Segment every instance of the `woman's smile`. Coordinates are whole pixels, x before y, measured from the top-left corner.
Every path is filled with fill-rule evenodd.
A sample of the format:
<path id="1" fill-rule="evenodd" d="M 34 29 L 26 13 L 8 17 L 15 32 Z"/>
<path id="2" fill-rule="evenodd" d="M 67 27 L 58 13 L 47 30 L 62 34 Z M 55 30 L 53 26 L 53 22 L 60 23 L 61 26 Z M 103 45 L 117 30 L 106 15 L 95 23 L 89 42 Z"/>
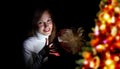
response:
<path id="1" fill-rule="evenodd" d="M 47 28 L 42 31 L 46 32 L 49 32 L 50 30 L 50 28 Z"/>

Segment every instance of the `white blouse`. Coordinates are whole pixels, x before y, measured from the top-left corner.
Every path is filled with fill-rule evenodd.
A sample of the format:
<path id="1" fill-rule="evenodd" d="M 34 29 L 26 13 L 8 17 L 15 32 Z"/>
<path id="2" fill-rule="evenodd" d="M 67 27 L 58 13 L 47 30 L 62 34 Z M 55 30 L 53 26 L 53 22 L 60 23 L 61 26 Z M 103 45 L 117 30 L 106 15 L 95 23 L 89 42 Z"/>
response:
<path id="1" fill-rule="evenodd" d="M 36 34 L 38 34 L 32 37 L 30 37 L 23 42 L 24 53 L 23 51 L 24 55 L 25 59 L 24 57 L 26 63 L 30 62 L 30 63 L 34 62 L 32 60 L 32 53 L 39 53 L 45 45 L 46 41 L 46 37 L 48 40 L 48 36 L 46 36 L 42 34 L 37 32 Z"/>

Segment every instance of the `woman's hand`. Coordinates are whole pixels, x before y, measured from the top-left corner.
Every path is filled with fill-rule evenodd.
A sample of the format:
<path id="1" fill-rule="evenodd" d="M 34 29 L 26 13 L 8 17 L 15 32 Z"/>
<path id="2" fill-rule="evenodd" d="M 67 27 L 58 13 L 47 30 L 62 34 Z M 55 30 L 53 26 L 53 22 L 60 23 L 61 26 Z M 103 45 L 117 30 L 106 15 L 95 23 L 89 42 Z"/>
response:
<path id="1" fill-rule="evenodd" d="M 60 55 L 56 50 L 52 42 L 50 45 L 49 43 L 49 54 L 56 56 L 60 56 Z"/>
<path id="2" fill-rule="evenodd" d="M 52 44 L 54 43 L 50 43 L 49 45 L 49 42 L 47 38 L 46 39 L 46 45 L 49 51 L 48 50 L 48 54 L 56 56 L 60 56 L 60 55 L 55 48 L 56 47 Z"/>

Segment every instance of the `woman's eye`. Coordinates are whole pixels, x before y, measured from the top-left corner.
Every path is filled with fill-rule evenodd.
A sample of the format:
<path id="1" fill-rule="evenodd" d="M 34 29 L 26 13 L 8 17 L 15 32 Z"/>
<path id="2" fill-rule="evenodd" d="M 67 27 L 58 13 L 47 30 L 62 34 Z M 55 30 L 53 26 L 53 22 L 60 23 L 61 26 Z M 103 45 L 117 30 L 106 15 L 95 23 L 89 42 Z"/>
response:
<path id="1" fill-rule="evenodd" d="M 38 24 L 43 24 L 43 22 L 39 22 Z"/>
<path id="2" fill-rule="evenodd" d="M 50 23 L 52 20 L 50 19 L 46 22 Z"/>

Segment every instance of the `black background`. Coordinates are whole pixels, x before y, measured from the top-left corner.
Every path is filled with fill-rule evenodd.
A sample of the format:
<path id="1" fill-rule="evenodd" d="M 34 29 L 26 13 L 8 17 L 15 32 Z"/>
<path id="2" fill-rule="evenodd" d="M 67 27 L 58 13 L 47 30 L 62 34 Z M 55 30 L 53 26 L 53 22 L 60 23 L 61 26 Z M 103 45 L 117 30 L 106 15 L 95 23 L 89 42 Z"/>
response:
<path id="1" fill-rule="evenodd" d="M 55 20 L 56 25 L 58 30 L 62 28 L 73 27 L 83 27 L 86 33 L 86 38 L 89 40 L 88 36 L 87 36 L 90 31 L 91 33 L 91 28 L 94 27 L 95 23 L 94 20 L 96 17 L 97 12 L 100 10 L 99 7 L 99 5 L 100 1 L 98 0 L 73 0 L 69 1 L 65 0 L 61 1 L 63 0 L 31 0 L 27 1 L 15 1 L 5 2 L 6 7 L 3 8 L 4 11 L 3 17 L 4 16 L 5 18 L 3 25 L 5 27 L 1 29 L 5 29 L 3 31 L 3 33 L 7 34 L 4 36 L 7 38 L 3 38 L 3 42 L 5 40 L 4 46 L 5 45 L 7 44 L 8 45 L 3 47 L 3 52 L 6 52 L 3 54 L 3 58 L 7 61 L 3 61 L 5 65 L 4 67 L 11 67 L 13 69 L 22 69 L 24 68 L 22 52 L 22 43 L 24 39 L 26 39 L 27 34 L 30 29 L 31 29 L 32 19 L 33 13 L 36 8 L 48 7 L 52 10 Z M 7 14 L 8 15 L 4 15 L 5 14 Z"/>

